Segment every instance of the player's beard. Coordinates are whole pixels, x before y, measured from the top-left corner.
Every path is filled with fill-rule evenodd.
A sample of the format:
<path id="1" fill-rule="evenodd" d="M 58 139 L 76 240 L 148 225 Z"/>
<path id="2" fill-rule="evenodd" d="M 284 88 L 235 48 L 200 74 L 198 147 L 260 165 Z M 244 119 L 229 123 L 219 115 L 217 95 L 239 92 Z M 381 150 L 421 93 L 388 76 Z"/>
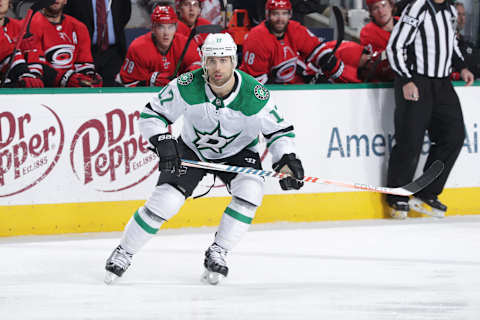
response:
<path id="1" fill-rule="evenodd" d="M 287 28 L 288 23 L 284 23 L 286 24 L 281 24 L 273 25 L 273 28 L 276 33 L 285 33 Z"/>
<path id="2" fill-rule="evenodd" d="M 54 5 L 44 8 L 43 11 L 46 17 L 55 18 L 59 16 L 63 13 L 64 4 L 59 5 L 59 7 L 57 8 L 52 8 L 56 5 L 54 3 Z"/>
<path id="3" fill-rule="evenodd" d="M 208 77 L 208 83 L 215 88 L 221 89 L 222 88 L 233 78 L 233 68 L 230 72 L 220 79 L 216 80 L 214 76 L 216 76 L 214 74 Z"/>
<path id="4" fill-rule="evenodd" d="M 286 32 L 288 24 L 288 20 L 286 24 L 279 24 L 281 23 L 273 24 L 270 20 L 268 23 L 268 28 L 269 26 L 270 30 L 277 34 L 283 34 Z"/>

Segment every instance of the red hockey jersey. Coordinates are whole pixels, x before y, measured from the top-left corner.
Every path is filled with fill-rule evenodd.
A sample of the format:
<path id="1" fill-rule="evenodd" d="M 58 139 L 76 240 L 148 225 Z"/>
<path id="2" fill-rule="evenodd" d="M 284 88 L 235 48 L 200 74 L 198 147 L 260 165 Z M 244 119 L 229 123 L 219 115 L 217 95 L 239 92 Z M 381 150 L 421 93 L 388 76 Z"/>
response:
<path id="1" fill-rule="evenodd" d="M 66 79 L 62 78 L 65 73 L 70 70 L 77 72 L 95 71 L 91 50 L 91 41 L 90 36 L 86 27 L 83 23 L 72 17 L 64 14 L 60 23 L 56 24 L 49 22 L 41 12 L 37 12 L 32 19 L 31 28 L 32 32 L 38 37 L 46 59 L 49 65 L 57 71 L 56 81 L 55 82 L 57 86 L 66 86 Z"/>
<path id="2" fill-rule="evenodd" d="M 318 60 L 322 53 L 320 49 L 321 41 L 305 27 L 296 21 L 290 20 L 287 26 L 287 29 L 283 37 L 279 39 L 268 30 L 265 21 L 250 30 L 243 43 L 243 60 L 240 69 L 250 74 L 263 84 L 266 83 L 283 83 L 296 84 L 306 83 L 300 73 L 310 72 L 308 64 L 318 65 Z"/>
<path id="3" fill-rule="evenodd" d="M 383 29 L 373 22 L 370 22 L 364 26 L 361 30 L 360 35 L 360 43 L 365 46 L 369 46 L 369 49 L 373 52 L 380 52 L 385 50 L 390 36 L 391 32 L 383 30 Z M 394 17 L 394 24 L 400 18 Z"/>
<path id="4" fill-rule="evenodd" d="M 365 53 L 371 53 L 370 49 L 365 46 L 352 41 L 343 41 L 335 53 L 336 58 L 340 61 L 341 65 L 335 78 L 329 76 L 329 81 L 337 83 L 357 83 L 365 81 L 364 77 L 369 77 L 368 82 L 392 81 L 392 75 L 387 60 L 382 60 L 382 55 L 378 54 L 378 52 L 371 54 L 370 59 L 366 62 L 362 71 L 361 80 L 358 73 L 361 56 Z M 324 48 L 321 48 L 326 51 L 331 50 L 335 47 L 337 41 L 330 41 L 323 44 Z"/>
<path id="5" fill-rule="evenodd" d="M 150 32 L 135 39 L 131 44 L 127 52 L 127 55 L 117 78 L 125 86 L 131 87 L 136 86 L 162 86 L 168 84 L 174 74 L 177 64 L 187 41 L 187 37 L 177 33 L 175 35 L 171 45 L 166 55 L 161 54 L 157 48 L 152 37 L 152 33 Z M 201 67 L 201 60 L 198 47 L 194 42 L 191 42 L 184 57 L 178 72 L 178 75 L 185 72 L 194 70 Z"/>
<path id="6" fill-rule="evenodd" d="M 22 27 L 22 21 L 5 17 L 5 22 L 0 33 L 0 75 L 3 76 L 7 71 L 8 66 L 10 62 L 10 57 L 13 52 Z M 27 47 L 22 45 L 16 53 L 10 66 L 10 70 L 24 63 L 29 64 L 23 70 L 22 72 L 28 72 L 36 75 L 40 77 L 44 71 L 39 63 L 44 63 L 44 59 L 42 57 L 42 53 L 39 47 L 35 47 L 35 44 Z"/>
<path id="7" fill-rule="evenodd" d="M 373 22 L 370 22 L 361 29 L 360 36 L 360 43 L 365 46 L 375 54 L 380 61 L 379 62 L 373 77 L 370 81 L 393 81 L 394 77 L 394 73 L 389 64 L 384 52 L 388 43 L 391 32 L 383 30 L 383 29 Z M 394 25 L 399 19 L 399 17 L 394 17 Z"/>
<path id="8" fill-rule="evenodd" d="M 191 30 L 191 28 L 181 21 L 178 21 L 177 26 L 177 33 L 179 33 L 187 37 L 188 38 L 190 34 Z M 198 34 L 196 35 L 195 35 L 193 39 L 194 39 L 198 47 L 202 47 L 201 46 L 208 35 L 209 34 Z M 204 18 L 200 17 L 198 17 L 197 21 L 196 26 L 207 25 L 211 24 L 212 23 L 208 20 Z"/>
<path id="9" fill-rule="evenodd" d="M 20 31 L 21 26 L 17 20 L 6 18 L 5 23 L 0 33 L 0 74 L 2 78 L 7 71 L 8 66 L 10 62 L 10 57 L 13 52 L 15 47 L 16 39 Z M 10 70 L 19 65 L 26 62 L 22 54 L 19 50 L 13 58 L 13 61 L 10 66 Z"/>
<path id="10" fill-rule="evenodd" d="M 336 59 L 343 61 L 343 67 L 337 78 L 332 81 L 340 83 L 357 83 L 362 81 L 358 78 L 357 73 L 359 62 L 364 49 L 364 46 L 352 41 L 343 41 L 340 45 L 335 53 Z M 336 46 L 336 41 L 330 41 L 325 43 L 325 49 L 332 49 Z"/>

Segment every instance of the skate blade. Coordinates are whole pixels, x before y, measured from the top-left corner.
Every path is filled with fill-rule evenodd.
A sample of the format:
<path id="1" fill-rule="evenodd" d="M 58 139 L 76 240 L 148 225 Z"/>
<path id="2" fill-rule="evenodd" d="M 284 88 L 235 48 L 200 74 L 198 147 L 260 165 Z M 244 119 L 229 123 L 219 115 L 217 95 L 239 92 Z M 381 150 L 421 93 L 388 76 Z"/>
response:
<path id="1" fill-rule="evenodd" d="M 390 214 L 393 219 L 402 220 L 406 219 L 408 215 L 408 213 L 409 212 L 405 211 L 396 210 L 392 208 L 390 212 Z"/>
<path id="2" fill-rule="evenodd" d="M 113 273 L 106 271 L 105 277 L 104 279 L 104 283 L 108 285 L 109 285 L 113 284 L 118 277 L 118 276 Z"/>
<path id="3" fill-rule="evenodd" d="M 221 274 L 216 272 L 212 272 L 208 270 L 205 270 L 203 274 L 202 273 L 201 282 L 203 283 L 211 285 L 218 285 L 225 277 Z"/>
<path id="4" fill-rule="evenodd" d="M 445 217 L 445 212 L 434 208 L 430 208 L 428 209 L 424 206 L 424 202 L 418 199 L 414 198 L 411 198 L 409 202 L 411 209 L 418 212 L 435 218 L 440 218 L 440 219 Z"/>

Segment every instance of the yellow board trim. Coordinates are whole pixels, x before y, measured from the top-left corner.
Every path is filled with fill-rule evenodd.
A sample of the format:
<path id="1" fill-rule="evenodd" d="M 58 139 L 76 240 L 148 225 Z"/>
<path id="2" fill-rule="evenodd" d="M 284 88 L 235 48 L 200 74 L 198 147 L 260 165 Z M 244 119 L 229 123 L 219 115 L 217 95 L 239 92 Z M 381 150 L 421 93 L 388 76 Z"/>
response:
<path id="1" fill-rule="evenodd" d="M 101 232 L 121 231 L 138 208 L 143 205 L 145 201 L 119 201 L 117 202 L 101 202 L 53 204 L 10 206 L 0 206 L 0 236 L 37 235 L 70 233 Z M 294 222 L 303 222 L 345 220 L 378 219 L 389 217 L 385 203 L 381 194 L 368 192 L 343 192 L 339 193 L 295 194 L 288 193 L 275 195 L 266 195 L 261 206 L 258 210 L 253 223 Z M 174 228 L 212 226 L 218 225 L 224 211 L 230 201 L 230 197 L 214 197 L 212 198 L 188 199 L 178 214 L 162 226 L 162 228 Z M 457 215 L 480 214 L 480 188 L 459 188 L 455 189 L 446 189 L 440 198 L 449 206 L 447 215 Z M 410 212 L 409 217 L 418 217 L 422 215 Z"/>

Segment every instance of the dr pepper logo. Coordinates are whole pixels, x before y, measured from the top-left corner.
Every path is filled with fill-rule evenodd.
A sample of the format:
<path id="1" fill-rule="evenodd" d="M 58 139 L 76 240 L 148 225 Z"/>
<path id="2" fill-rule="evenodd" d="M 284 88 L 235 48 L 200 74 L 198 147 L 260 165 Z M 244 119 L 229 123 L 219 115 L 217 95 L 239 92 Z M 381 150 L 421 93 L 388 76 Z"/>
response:
<path id="1" fill-rule="evenodd" d="M 0 112 L 0 198 L 14 195 L 30 189 L 39 183 L 50 173 L 57 163 L 62 151 L 64 143 L 64 129 L 61 121 L 57 114 L 49 107 L 44 105 L 24 107 L 19 105 Z"/>
<path id="2" fill-rule="evenodd" d="M 148 178 L 151 174 L 157 170 L 158 163 L 156 155 L 147 149 L 148 143 L 140 134 L 136 123 L 140 117 L 139 111 L 127 114 L 122 109 L 114 109 L 99 117 L 84 122 L 75 132 L 70 150 L 70 163 L 75 174 L 82 184 L 90 186 L 99 191 L 108 192 L 114 192 L 124 190 L 134 186 Z"/>

